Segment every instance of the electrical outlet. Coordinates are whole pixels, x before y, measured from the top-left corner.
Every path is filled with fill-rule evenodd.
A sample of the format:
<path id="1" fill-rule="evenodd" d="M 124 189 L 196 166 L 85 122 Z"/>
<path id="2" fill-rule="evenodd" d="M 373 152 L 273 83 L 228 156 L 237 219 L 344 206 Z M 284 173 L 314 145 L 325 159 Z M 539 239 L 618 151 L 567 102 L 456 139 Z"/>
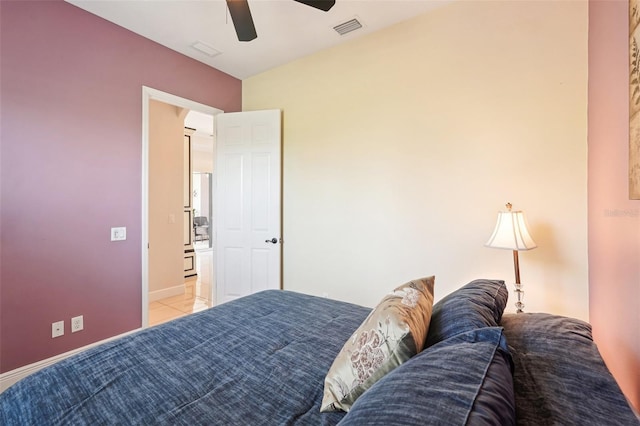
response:
<path id="1" fill-rule="evenodd" d="M 83 316 L 82 315 L 75 317 L 71 318 L 71 332 L 74 333 L 83 330 Z"/>
<path id="2" fill-rule="evenodd" d="M 64 335 L 64 321 L 60 321 L 52 323 L 52 338 L 55 338 Z"/>

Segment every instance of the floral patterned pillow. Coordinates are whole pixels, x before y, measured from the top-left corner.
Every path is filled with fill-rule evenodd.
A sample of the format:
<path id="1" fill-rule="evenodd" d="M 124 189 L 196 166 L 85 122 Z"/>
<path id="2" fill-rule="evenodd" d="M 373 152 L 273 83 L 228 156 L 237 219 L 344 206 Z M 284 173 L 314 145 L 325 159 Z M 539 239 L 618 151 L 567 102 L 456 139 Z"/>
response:
<path id="1" fill-rule="evenodd" d="M 397 288 L 380 302 L 345 344 L 333 363 L 326 377 L 321 411 L 348 411 L 357 398 L 383 376 L 422 350 L 428 330 L 433 306 L 434 276 L 411 281 Z"/>

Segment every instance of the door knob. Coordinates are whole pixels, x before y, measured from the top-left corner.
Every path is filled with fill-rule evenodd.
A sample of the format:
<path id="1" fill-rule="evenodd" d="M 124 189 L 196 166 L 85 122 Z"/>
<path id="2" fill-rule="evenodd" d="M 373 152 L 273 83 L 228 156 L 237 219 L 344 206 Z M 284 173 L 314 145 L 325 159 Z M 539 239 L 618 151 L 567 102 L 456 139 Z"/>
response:
<path id="1" fill-rule="evenodd" d="M 266 244 L 267 243 L 277 244 L 278 240 L 275 238 L 273 238 L 269 240 L 265 240 Z"/>

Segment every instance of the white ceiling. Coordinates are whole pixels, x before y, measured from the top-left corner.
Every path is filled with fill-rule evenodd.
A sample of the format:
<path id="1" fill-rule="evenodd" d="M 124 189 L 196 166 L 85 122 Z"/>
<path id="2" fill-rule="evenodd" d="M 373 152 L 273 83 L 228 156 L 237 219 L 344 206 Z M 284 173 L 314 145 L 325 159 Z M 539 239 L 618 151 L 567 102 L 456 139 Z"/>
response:
<path id="1" fill-rule="evenodd" d="M 183 54 L 227 73 L 239 79 L 244 79 L 299 58 L 427 12 L 452 0 L 337 0 L 335 6 L 327 13 L 291 0 L 249 0 L 258 38 L 250 42 L 239 42 L 224 0 L 65 0 L 70 3 Z M 364 27 L 341 37 L 332 27 L 356 17 Z M 221 53 L 212 57 L 193 48 L 194 43 L 200 42 Z"/>
<path id="2" fill-rule="evenodd" d="M 185 127 L 191 128 L 196 130 L 197 135 L 203 138 L 210 138 L 213 142 L 214 124 L 213 116 L 203 113 L 197 111 L 191 110 L 186 115 L 184 123 Z"/>

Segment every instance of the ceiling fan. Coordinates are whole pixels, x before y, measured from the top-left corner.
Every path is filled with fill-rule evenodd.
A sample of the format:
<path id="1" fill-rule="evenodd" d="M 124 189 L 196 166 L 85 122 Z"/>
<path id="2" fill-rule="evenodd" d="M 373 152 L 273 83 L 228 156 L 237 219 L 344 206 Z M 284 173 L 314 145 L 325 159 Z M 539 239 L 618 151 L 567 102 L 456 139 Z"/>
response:
<path id="1" fill-rule="evenodd" d="M 257 35 L 252 16 L 249 7 L 248 0 L 226 0 L 227 5 L 237 34 L 239 41 L 247 42 L 257 38 Z M 293 0 L 295 1 L 315 8 L 327 12 L 335 5 L 335 0 Z"/>

